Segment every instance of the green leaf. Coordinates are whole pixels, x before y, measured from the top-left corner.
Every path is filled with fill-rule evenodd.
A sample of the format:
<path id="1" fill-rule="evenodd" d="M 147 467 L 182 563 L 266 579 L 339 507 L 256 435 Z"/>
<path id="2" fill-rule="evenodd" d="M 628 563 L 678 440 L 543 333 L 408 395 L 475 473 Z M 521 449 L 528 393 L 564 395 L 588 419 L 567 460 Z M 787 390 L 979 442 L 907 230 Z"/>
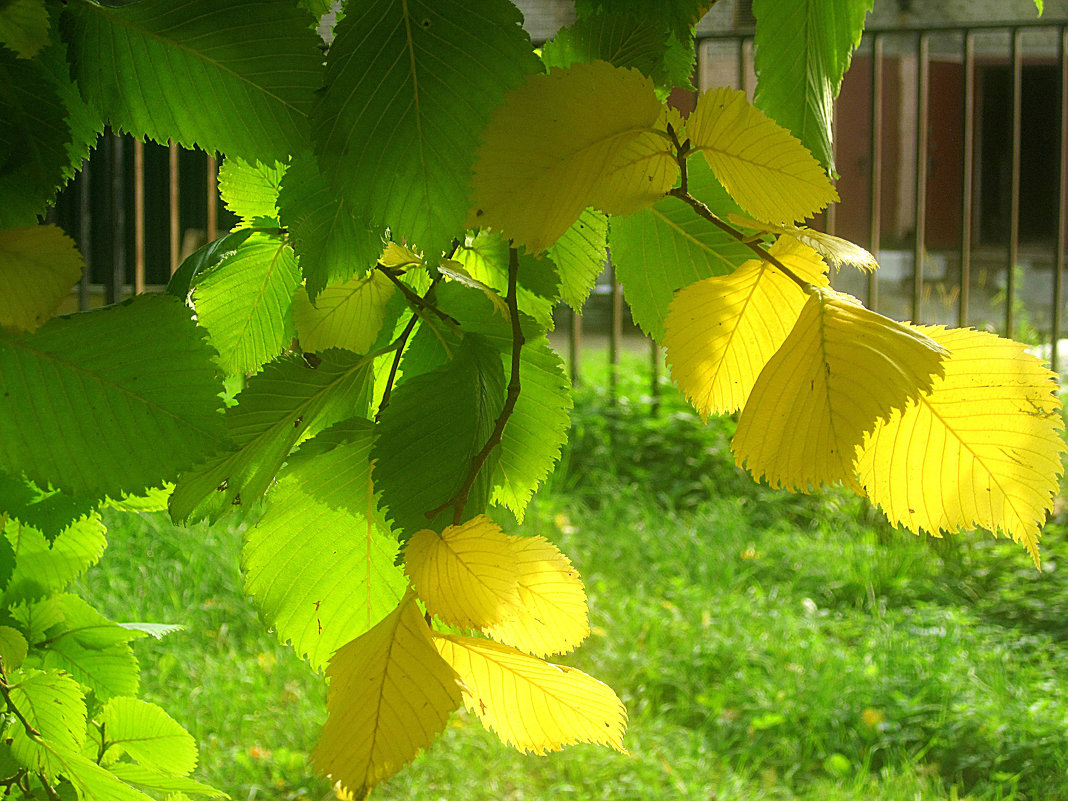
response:
<path id="1" fill-rule="evenodd" d="M 632 67 L 651 77 L 661 65 L 668 36 L 666 28 L 658 21 L 631 16 L 613 9 L 609 11 L 600 10 L 593 14 L 580 18 L 573 24 L 560 30 L 543 48 L 542 59 L 546 66 L 564 68 L 576 62 L 586 63 L 601 60 L 619 67 Z"/>
<path id="2" fill-rule="evenodd" d="M 295 335 L 292 316 L 292 298 L 301 283 L 293 250 L 280 235 L 253 232 L 235 251 L 194 285 L 192 294 L 199 324 L 208 330 L 212 343 L 220 353 L 220 364 L 228 375 L 243 375 L 253 372 L 282 353 Z"/>
<path id="3" fill-rule="evenodd" d="M 0 4 L 0 44 L 6 45 L 20 57 L 26 59 L 32 58 L 48 42 L 50 23 L 44 0 L 7 0 Z"/>
<path id="4" fill-rule="evenodd" d="M 83 269 L 83 261 L 73 241 L 54 224 L 4 230 L 0 230 L 0 326 L 12 332 L 33 331 L 49 319 L 80 277 Z"/>
<path id="5" fill-rule="evenodd" d="M 308 141 L 307 116 L 322 78 L 322 55 L 308 15 L 294 4 L 279 1 L 147 0 L 119 7 L 75 3 L 66 8 L 64 34 L 70 44 L 72 64 L 84 95 L 119 129 L 165 144 L 170 138 L 187 147 L 196 147 L 250 160 L 283 161 Z"/>
<path id="6" fill-rule="evenodd" d="M 8 682 L 11 701 L 25 720 L 39 733 L 40 738 L 30 736 L 22 725 L 15 725 L 8 732 L 13 739 L 11 752 L 27 768 L 53 776 L 38 747 L 41 738 L 58 748 L 77 751 L 86 737 L 86 708 L 83 694 L 77 682 L 69 676 L 54 671 L 20 670 L 9 673 Z"/>
<path id="7" fill-rule="evenodd" d="M 679 40 L 684 41 L 691 36 L 695 25 L 714 2 L 714 0 L 662 0 L 656 3 L 650 3 L 646 0 L 576 0 L 575 5 L 577 15 L 581 19 L 601 13 L 612 12 L 639 18 L 645 18 L 666 26 Z"/>
<path id="8" fill-rule="evenodd" d="M 194 738 L 159 706 L 135 698 L 125 697 L 111 698 L 101 712 L 97 721 L 103 726 L 105 745 L 108 751 L 116 750 L 129 756 L 146 767 L 170 775 L 185 776 L 195 768 L 197 761 L 197 748 Z"/>
<path id="9" fill-rule="evenodd" d="M 226 797 L 225 792 L 183 776 L 173 776 L 135 763 L 121 762 L 109 766 L 108 770 L 121 780 L 153 793 L 168 793 L 167 797 L 168 801 L 179 801 L 190 795 L 200 795 L 210 797 Z"/>
<path id="10" fill-rule="evenodd" d="M 68 159 L 66 147 L 72 136 L 67 119 L 67 111 L 57 91 L 39 62 L 21 59 L 8 49 L 0 46 L 0 228 L 36 225 L 37 214 L 42 214 L 61 184 Z"/>
<path id="11" fill-rule="evenodd" d="M 605 214 L 591 209 L 585 209 L 570 227 L 548 250 L 549 256 L 557 265 L 561 283 L 560 296 L 572 309 L 580 312 L 604 267 L 607 259 L 608 220 Z"/>
<path id="12" fill-rule="evenodd" d="M 468 208 L 468 176 L 480 134 L 492 109 L 500 102 L 505 92 L 541 67 L 521 26 L 519 12 L 504 0 L 482 0 L 476 6 L 461 0 L 379 0 L 351 6 L 336 28 L 336 37 L 328 53 L 325 91 L 313 114 L 313 134 L 324 171 L 332 176 L 335 187 L 351 187 L 349 196 L 357 215 L 383 226 L 388 224 L 395 239 L 417 244 L 433 260 L 463 228 Z"/>
<path id="13" fill-rule="evenodd" d="M 217 449 L 223 431 L 218 384 L 208 346 L 190 319 L 190 310 L 169 295 L 143 295 L 118 305 L 51 321 L 32 335 L 16 337 L 0 334 L 0 468 L 25 475 L 36 483 L 94 497 L 135 493 L 173 478 L 202 454 Z"/>
<path id="14" fill-rule="evenodd" d="M 239 158 L 227 158 L 220 167 L 218 176 L 219 192 L 227 208 L 238 217 L 248 221 L 258 218 L 278 218 L 278 212 L 276 207 L 281 183 L 287 168 L 285 164 L 274 162 L 264 164 L 258 161 L 247 162 Z"/>
<path id="15" fill-rule="evenodd" d="M 105 529 L 98 515 L 94 514 L 76 522 L 57 536 L 51 545 L 40 531 L 16 521 L 8 521 L 3 533 L 13 548 L 16 561 L 15 570 L 2 596 L 3 604 L 9 606 L 20 601 L 44 597 L 62 589 L 98 561 L 106 546 Z"/>
<path id="16" fill-rule="evenodd" d="M 634 320 L 647 334 L 658 340 L 662 338 L 669 305 L 676 291 L 701 279 L 730 273 L 753 255 L 751 250 L 697 216 L 689 206 L 674 197 L 666 197 L 650 208 L 629 217 L 611 219 L 610 246 L 617 277 L 622 286 Z M 690 192 L 723 218 L 737 209 L 705 164 L 697 159 L 688 161 Z"/>
<path id="17" fill-rule="evenodd" d="M 76 499 L 55 490 L 43 491 L 32 482 L 16 478 L 0 473 L 0 512 L 31 526 L 42 532 L 49 541 L 76 520 L 89 514 L 96 505 L 93 501 L 80 498 Z M 4 584 L 7 576 L 0 566 L 0 587 Z M 0 565 L 4 562 L 0 556 Z"/>
<path id="18" fill-rule="evenodd" d="M 361 413 L 366 407 L 373 360 L 342 351 L 331 350 L 323 353 L 321 362 L 315 368 L 299 356 L 287 356 L 266 366 L 262 372 L 250 378 L 246 388 L 238 397 L 238 405 L 226 411 L 226 424 L 235 449 L 210 460 L 183 474 L 171 496 L 170 509 L 174 521 L 186 521 L 208 517 L 214 521 L 236 506 L 250 504 L 263 495 L 290 451 L 307 432 L 327 427 L 338 421 Z"/>
<path id="19" fill-rule="evenodd" d="M 452 499 L 462 486 L 470 469 L 471 461 L 486 443 L 505 400 L 505 382 L 500 354 L 495 347 L 477 334 L 467 334 L 447 362 L 431 371 L 408 377 L 394 389 L 388 406 L 380 412 L 379 435 L 372 452 L 375 463 L 375 485 L 404 541 L 421 528 L 442 528 L 453 520 L 451 507 L 431 520 L 425 513 Z M 465 514 L 470 517 L 484 510 L 489 494 L 489 479 L 495 464 L 493 457 L 487 461 L 471 493 Z"/>
<path id="20" fill-rule="evenodd" d="M 50 777 L 61 776 L 73 787 L 78 798 L 93 801 L 153 801 L 149 796 L 126 784 L 110 772 L 76 751 L 59 746 L 48 740 L 27 741 L 20 744 L 25 763 L 31 762 L 37 766 L 36 770 Z"/>
<path id="21" fill-rule="evenodd" d="M 370 486 L 369 439 L 338 448 L 328 454 L 326 470 L 316 458 L 283 478 L 269 496 L 265 515 L 248 534 L 242 557 L 246 591 L 256 599 L 263 613 L 283 642 L 289 641 L 300 656 L 306 658 L 314 668 L 322 668 L 336 649 L 368 630 L 396 607 L 407 583 L 396 563 L 398 548 L 397 540 L 380 527 Z M 330 503 L 336 496 L 347 496 L 345 508 Z M 318 486 L 319 475 L 331 482 L 327 488 Z M 362 504 L 362 513 L 347 507 Z"/>
<path id="22" fill-rule="evenodd" d="M 300 268 L 305 279 L 308 293 L 313 301 L 327 284 L 345 280 L 375 264 L 383 248 L 383 227 L 375 228 L 358 215 L 343 193 L 335 192 L 321 172 L 314 156 L 305 152 L 295 157 L 283 179 L 278 202 L 280 219 L 289 231 L 291 243 L 300 259 Z"/>
<path id="23" fill-rule="evenodd" d="M 542 328 L 551 328 L 553 303 L 559 292 L 559 281 L 554 263 L 546 257 L 538 258 L 522 252 L 519 257 L 517 298 L 520 309 L 537 320 Z M 454 259 L 464 267 L 470 277 L 495 290 L 503 298 L 507 293 L 509 257 L 509 245 L 499 234 L 489 231 L 481 231 L 457 250 Z"/>
<path id="24" fill-rule="evenodd" d="M 754 0 L 753 12 L 757 20 L 755 39 L 755 70 L 759 77 L 754 98 L 756 106 L 794 134 L 813 154 L 826 170 L 834 170 L 831 136 L 833 103 L 864 28 L 865 16 L 872 9 L 873 0 L 802 0 L 785 3 L 775 0 Z"/>
<path id="25" fill-rule="evenodd" d="M 498 460 L 492 474 L 492 502 L 506 506 L 521 522 L 526 507 L 536 488 L 552 469 L 567 438 L 572 405 L 569 382 L 562 362 L 542 334 L 535 335 L 524 325 L 526 341 L 521 350 L 520 367 L 520 394 L 502 434 Z M 504 380 L 509 379 L 512 347 L 511 323 L 492 314 L 489 303 L 477 294 L 447 284 L 438 295 L 438 307 L 460 321 L 464 330 L 482 336 L 496 348 L 501 355 Z"/>
<path id="26" fill-rule="evenodd" d="M 166 287 L 166 292 L 185 302 L 192 287 L 201 275 L 205 275 L 226 259 L 236 254 L 238 248 L 253 232 L 247 228 L 241 228 L 210 242 L 196 250 L 182 262 L 178 269 L 171 277 Z"/>
<path id="27" fill-rule="evenodd" d="M 105 700 L 111 697 L 136 694 L 139 686 L 139 667 L 128 642 L 143 635 L 139 632 L 122 627 L 106 618 L 77 595 L 64 594 L 56 598 L 57 607 L 64 617 L 62 626 L 50 627 L 42 651 L 43 665 L 64 670 L 94 692 L 98 699 Z"/>
<path id="28" fill-rule="evenodd" d="M 18 630 L 8 626 L 0 626 L 0 655 L 5 673 L 21 667 L 26 658 L 28 650 L 28 644 L 26 638 Z"/>

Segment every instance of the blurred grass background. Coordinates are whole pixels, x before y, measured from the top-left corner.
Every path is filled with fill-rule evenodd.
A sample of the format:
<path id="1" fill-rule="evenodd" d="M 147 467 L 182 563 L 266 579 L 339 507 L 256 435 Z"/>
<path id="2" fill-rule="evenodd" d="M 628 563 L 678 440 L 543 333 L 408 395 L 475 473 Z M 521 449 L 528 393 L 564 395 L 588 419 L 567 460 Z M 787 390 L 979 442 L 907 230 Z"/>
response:
<path id="1" fill-rule="evenodd" d="M 377 799 L 673 799 L 732 800 L 1068 799 L 1068 520 L 1059 514 L 1045 529 L 1042 572 L 1036 571 L 1021 546 L 977 532 L 938 540 L 896 531 L 862 501 L 844 491 L 797 497 L 756 485 L 732 464 L 730 420 L 701 421 L 669 386 L 663 387 L 653 416 L 647 359 L 625 353 L 614 400 L 607 397 L 600 359 L 587 358 L 589 378 L 577 391 L 573 431 L 560 468 L 516 531 L 550 537 L 571 557 L 588 587 L 593 635 L 567 662 L 610 684 L 624 700 L 631 716 L 626 755 L 581 745 L 543 758 L 514 753 L 462 711 L 428 752 L 373 794 Z M 81 592 L 113 619 L 180 623 L 186 629 L 159 642 L 138 641 L 145 697 L 161 704 L 196 736 L 202 749 L 199 776 L 239 801 L 332 797 L 328 783 L 312 774 L 306 761 L 325 715 L 325 684 L 269 633 L 240 589 L 238 528 L 174 528 L 164 515 L 109 515 L 110 546 L 101 563 L 82 580 Z"/>

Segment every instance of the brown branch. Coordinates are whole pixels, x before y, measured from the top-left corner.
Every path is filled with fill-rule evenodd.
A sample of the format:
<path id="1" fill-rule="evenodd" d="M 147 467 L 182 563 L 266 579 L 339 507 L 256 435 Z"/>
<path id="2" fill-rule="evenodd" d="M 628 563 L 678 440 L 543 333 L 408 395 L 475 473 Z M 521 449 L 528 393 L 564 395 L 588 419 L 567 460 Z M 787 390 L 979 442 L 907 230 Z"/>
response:
<path id="1" fill-rule="evenodd" d="M 512 342 L 510 376 L 504 405 L 496 421 L 495 426 L 483 448 L 474 456 L 468 476 L 460 490 L 455 496 L 435 509 L 426 513 L 427 519 L 432 518 L 449 507 L 454 506 L 453 525 L 458 525 L 462 519 L 463 512 L 476 479 L 493 449 L 500 444 L 504 429 L 513 412 L 521 390 L 520 377 L 520 358 L 524 341 L 518 307 L 517 294 L 518 252 L 514 246 L 509 248 L 508 286 L 506 300 L 510 315 L 512 334 Z"/>
<path id="2" fill-rule="evenodd" d="M 679 199 L 688 205 L 701 217 L 729 235 L 754 252 L 761 260 L 770 263 L 795 283 L 805 292 L 809 294 L 813 293 L 814 286 L 803 279 L 759 243 L 736 229 L 713 213 L 705 204 L 689 193 L 688 188 L 687 159 L 693 151 L 689 140 L 680 143 L 676 133 L 671 125 L 667 125 L 667 132 L 676 150 L 676 159 L 680 169 L 680 179 L 679 186 L 672 189 L 667 194 Z"/>

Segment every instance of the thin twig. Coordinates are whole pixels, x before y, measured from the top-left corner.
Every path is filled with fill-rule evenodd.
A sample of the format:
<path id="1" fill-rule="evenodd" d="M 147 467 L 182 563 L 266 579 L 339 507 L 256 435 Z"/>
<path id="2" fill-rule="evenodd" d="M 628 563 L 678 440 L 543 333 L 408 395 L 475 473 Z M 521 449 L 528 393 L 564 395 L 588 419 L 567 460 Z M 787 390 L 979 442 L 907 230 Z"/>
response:
<path id="1" fill-rule="evenodd" d="M 8 684 L 6 671 L 0 659 L 0 694 L 3 698 L 9 711 L 11 711 L 22 724 L 28 734 L 35 737 L 40 737 L 41 733 L 27 720 L 11 698 L 10 692 L 11 688 Z"/>
<path id="2" fill-rule="evenodd" d="M 389 404 L 392 390 L 406 344 L 420 318 L 417 313 L 413 313 L 399 337 L 394 342 L 396 350 L 382 398 L 375 416 L 376 423 L 380 418 L 382 412 Z M 439 277 L 432 280 L 431 285 L 420 300 L 429 304 L 429 299 L 441 279 Z"/>
<path id="3" fill-rule="evenodd" d="M 500 444 L 504 429 L 513 412 L 521 390 L 520 377 L 520 366 L 521 352 L 524 342 L 518 307 L 517 294 L 518 252 L 515 247 L 510 247 L 509 254 L 508 287 L 506 301 L 510 314 L 512 333 L 512 342 L 510 376 L 504 405 L 498 417 L 494 428 L 484 446 L 472 460 L 472 466 L 466 480 L 460 490 L 454 497 L 435 509 L 426 513 L 427 518 L 432 518 L 450 506 L 454 507 L 453 524 L 458 525 L 462 519 L 463 512 L 476 479 L 483 466 L 493 449 Z"/>
<path id="4" fill-rule="evenodd" d="M 423 297 L 421 297 L 409 287 L 401 281 L 394 271 L 380 263 L 375 267 L 390 279 L 404 295 L 411 305 L 418 309 L 432 312 L 444 321 L 454 326 L 459 326 L 459 322 L 454 318 L 439 309 Z"/>
<path id="5" fill-rule="evenodd" d="M 716 215 L 702 202 L 689 193 L 688 188 L 687 157 L 693 152 L 689 140 L 680 143 L 672 126 L 668 124 L 667 131 L 676 150 L 676 157 L 680 170 L 680 185 L 666 193 L 679 199 L 691 207 L 701 217 L 729 235 L 754 252 L 762 261 L 766 261 L 774 266 L 806 292 L 810 294 L 814 292 L 814 286 L 799 276 L 758 242 L 739 231 Z"/>

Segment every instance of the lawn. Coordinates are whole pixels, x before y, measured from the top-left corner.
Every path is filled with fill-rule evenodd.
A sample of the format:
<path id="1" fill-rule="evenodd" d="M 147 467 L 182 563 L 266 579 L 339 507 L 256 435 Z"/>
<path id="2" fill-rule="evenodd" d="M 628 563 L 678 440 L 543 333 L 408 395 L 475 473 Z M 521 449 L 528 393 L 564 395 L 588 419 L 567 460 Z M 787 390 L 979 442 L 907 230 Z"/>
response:
<path id="1" fill-rule="evenodd" d="M 620 396 L 613 405 L 594 380 L 578 392 L 574 427 L 562 469 L 534 503 L 519 531 L 546 535 L 568 553 L 587 583 L 593 635 L 565 661 L 605 681 L 620 694 L 630 713 L 626 755 L 583 745 L 543 758 L 513 753 L 462 712 L 429 751 L 373 795 L 379 799 L 817 799 L 999 799 L 1068 800 L 1068 523 L 1055 519 L 1045 530 L 1043 572 L 1036 571 L 1021 547 L 977 533 L 936 541 L 895 531 L 859 500 L 841 491 L 798 498 L 757 486 L 735 468 L 728 450 L 730 420 L 702 425 L 674 393 L 666 390 L 653 417 L 640 356 L 620 376 Z M 238 528 L 173 528 L 162 515 L 124 516 L 109 516 L 110 549 L 80 584 L 84 594 L 113 619 L 180 623 L 185 629 L 160 641 L 138 641 L 145 696 L 163 705 L 199 738 L 202 778 L 241 800 L 322 798 L 331 791 L 305 764 L 325 712 L 325 683 L 268 633 L 240 589 Z"/>

